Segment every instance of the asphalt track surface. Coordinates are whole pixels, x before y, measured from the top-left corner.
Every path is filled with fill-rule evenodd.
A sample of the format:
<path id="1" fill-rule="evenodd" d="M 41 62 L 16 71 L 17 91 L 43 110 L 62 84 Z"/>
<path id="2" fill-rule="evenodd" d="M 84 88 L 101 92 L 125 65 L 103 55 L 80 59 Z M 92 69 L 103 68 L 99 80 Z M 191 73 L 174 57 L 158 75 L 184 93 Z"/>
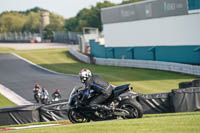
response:
<path id="1" fill-rule="evenodd" d="M 56 90 L 54 89 L 58 88 L 62 91 L 61 92 L 62 99 L 68 99 L 70 93 L 74 86 L 80 86 L 81 84 L 79 79 L 77 75 L 71 75 L 51 72 L 36 66 L 36 65 L 31 64 L 24 60 L 12 54 L 0 54 L 0 83 L 25 99 L 29 101 L 34 103 L 33 93 L 32 90 L 36 82 L 47 89 L 51 99 L 51 94 Z"/>

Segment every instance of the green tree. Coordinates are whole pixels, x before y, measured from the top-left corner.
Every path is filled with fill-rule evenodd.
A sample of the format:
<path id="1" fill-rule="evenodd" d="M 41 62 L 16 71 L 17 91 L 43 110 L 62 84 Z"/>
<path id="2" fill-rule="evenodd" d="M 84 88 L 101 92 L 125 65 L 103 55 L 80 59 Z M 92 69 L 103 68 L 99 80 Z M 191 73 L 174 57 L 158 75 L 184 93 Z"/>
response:
<path id="1" fill-rule="evenodd" d="M 50 13 L 50 25 L 53 25 L 50 27 L 53 27 L 53 30 L 56 31 L 62 31 L 66 29 L 64 29 L 65 19 L 63 17 L 53 13 Z"/>
<path id="2" fill-rule="evenodd" d="M 83 27 L 93 27 L 97 28 L 101 31 L 102 31 L 101 14 L 100 16 L 101 8 L 103 8 L 108 7 L 116 5 L 117 4 L 112 3 L 108 1 L 104 1 L 103 3 L 98 2 L 96 5 L 97 6 L 93 6 L 89 9 L 85 8 L 81 10 L 77 13 L 76 17 L 71 18 L 66 20 L 65 26 L 66 30 L 71 31 L 81 32 Z"/>
<path id="3" fill-rule="evenodd" d="M 143 1 L 145 0 L 123 0 L 121 4 L 127 4 L 136 2 Z"/>
<path id="4" fill-rule="evenodd" d="M 43 11 L 47 11 L 47 10 L 37 7 L 30 9 L 29 10 L 17 12 L 18 11 L 9 11 L 11 12 L 6 11 L 0 14 L 0 32 L 30 32 L 39 33 L 40 31 L 41 23 L 41 19 L 40 12 Z M 65 22 L 65 20 L 62 16 L 52 13 L 50 13 L 50 26 L 47 27 L 48 30 L 57 31 L 61 31 L 65 30 L 64 26 Z"/>
<path id="5" fill-rule="evenodd" d="M 77 31 L 76 28 L 78 25 L 78 19 L 76 17 L 72 17 L 68 19 L 65 21 L 65 29 L 68 31 Z"/>
<path id="6" fill-rule="evenodd" d="M 26 10 L 27 11 L 22 11 L 18 13 L 20 13 L 28 15 L 32 12 L 36 12 L 35 13 L 43 11 L 48 11 L 44 9 L 39 7 L 34 7 L 34 8 Z"/>
<path id="7" fill-rule="evenodd" d="M 41 32 L 40 31 L 41 21 L 40 12 L 35 12 L 37 13 L 33 12 L 30 12 L 28 16 L 27 15 L 27 19 L 24 25 L 22 30 L 23 32 L 26 31 L 37 33 Z"/>
<path id="8" fill-rule="evenodd" d="M 96 7 L 92 7 L 92 9 L 93 15 L 92 13 L 91 17 L 89 21 L 89 25 L 92 27 L 97 27 L 101 32 L 103 30 L 102 26 L 101 17 L 101 9 L 104 8 L 114 6 L 116 6 L 116 4 L 106 1 L 102 2 L 104 3 L 98 3 L 97 2 Z"/>
<path id="9" fill-rule="evenodd" d="M 51 24 L 50 24 L 46 26 L 44 30 L 44 39 L 48 39 L 52 40 L 53 38 L 53 33 L 57 27 L 55 26 L 57 25 Z"/>
<path id="10" fill-rule="evenodd" d="M 0 17 L 0 32 L 20 32 L 25 22 L 26 16 L 18 13 L 10 13 L 9 12 L 2 14 Z"/>
<path id="11" fill-rule="evenodd" d="M 53 32 L 60 31 L 64 31 L 65 29 L 64 27 L 65 19 L 61 16 L 51 13 L 50 14 L 50 24 L 45 27 L 44 30 L 44 39 L 48 39 L 52 40 L 53 38 Z"/>

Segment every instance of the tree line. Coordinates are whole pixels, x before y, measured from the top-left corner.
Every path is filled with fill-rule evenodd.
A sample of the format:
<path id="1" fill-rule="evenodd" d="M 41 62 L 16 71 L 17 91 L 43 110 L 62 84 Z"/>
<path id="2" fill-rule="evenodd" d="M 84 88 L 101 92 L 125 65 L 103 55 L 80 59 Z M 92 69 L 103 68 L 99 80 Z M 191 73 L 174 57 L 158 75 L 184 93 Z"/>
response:
<path id="1" fill-rule="evenodd" d="M 59 15 L 49 12 L 50 14 L 50 24 L 46 26 L 44 30 L 48 33 L 50 34 L 48 35 L 47 33 L 47 38 L 51 38 L 52 36 L 52 31 L 63 31 L 82 32 L 82 27 L 93 27 L 98 28 L 100 32 L 101 31 L 103 30 L 102 26 L 100 12 L 102 7 L 103 8 L 104 8 L 118 5 L 132 3 L 132 2 L 143 1 L 141 0 L 125 0 L 121 2 L 123 3 L 118 4 L 112 3 L 108 1 L 100 2 L 96 3 L 96 5 L 89 8 L 85 8 L 79 11 L 76 16 L 66 19 Z M 7 11 L 0 14 L 0 32 L 26 32 L 39 33 L 40 31 L 41 21 L 40 12 L 43 11 L 47 11 L 47 10 L 37 7 L 34 8 L 26 11 L 18 11 L 20 12 L 14 11 L 7 12 L 9 11 Z"/>

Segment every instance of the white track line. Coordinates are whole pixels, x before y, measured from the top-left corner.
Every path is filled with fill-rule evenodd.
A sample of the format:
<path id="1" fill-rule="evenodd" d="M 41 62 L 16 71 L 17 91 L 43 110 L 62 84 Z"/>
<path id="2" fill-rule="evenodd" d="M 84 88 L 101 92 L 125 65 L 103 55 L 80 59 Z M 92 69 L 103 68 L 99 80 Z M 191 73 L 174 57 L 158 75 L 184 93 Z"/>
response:
<path id="1" fill-rule="evenodd" d="M 19 55 L 18 55 L 14 53 L 10 53 L 13 55 L 28 63 L 37 67 L 43 70 L 56 74 L 60 74 L 65 75 L 72 76 L 76 77 L 76 75 L 72 74 L 67 74 L 58 72 L 51 70 L 48 69 L 38 65 L 32 62 L 31 61 L 24 58 Z"/>
<path id="2" fill-rule="evenodd" d="M 30 102 L 20 96 L 11 90 L 0 84 L 0 93 L 3 95 L 11 101 L 18 105 L 27 105 L 34 104 Z"/>
<path id="3" fill-rule="evenodd" d="M 71 122 L 65 122 L 63 123 L 50 124 L 38 125 L 33 125 L 21 127 L 12 127 L 4 128 L 0 129 L 0 131 L 4 131 L 17 130 L 26 129 L 35 128 L 48 127 L 57 126 L 61 125 L 65 125 L 72 124 Z"/>
<path id="4" fill-rule="evenodd" d="M 28 63 L 37 67 L 46 71 L 57 74 L 62 74 L 64 73 L 59 73 L 48 69 L 38 65 L 20 56 L 14 53 L 10 53 L 15 56 L 16 56 L 16 57 L 21 59 Z"/>

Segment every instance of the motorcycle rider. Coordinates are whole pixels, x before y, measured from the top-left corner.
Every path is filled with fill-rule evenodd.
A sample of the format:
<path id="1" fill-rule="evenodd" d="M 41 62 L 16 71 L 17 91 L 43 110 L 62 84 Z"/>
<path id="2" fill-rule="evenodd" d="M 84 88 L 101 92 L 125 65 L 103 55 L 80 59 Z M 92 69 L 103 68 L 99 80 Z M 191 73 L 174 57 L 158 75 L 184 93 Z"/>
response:
<path id="1" fill-rule="evenodd" d="M 35 85 L 33 89 L 33 92 L 40 91 L 41 91 L 41 86 L 37 83 L 35 83 Z"/>
<path id="2" fill-rule="evenodd" d="M 41 94 L 41 89 L 42 89 L 40 85 L 37 83 L 35 83 L 35 85 L 33 89 L 34 96 L 34 100 L 35 99 L 37 103 L 39 103 L 39 99 Z"/>
<path id="3" fill-rule="evenodd" d="M 58 98 L 58 100 L 61 99 L 60 89 L 57 88 L 55 92 L 51 95 L 53 99 L 53 101 L 56 101 L 56 98 Z"/>
<path id="4" fill-rule="evenodd" d="M 91 71 L 85 68 L 79 72 L 79 76 L 82 83 L 85 84 L 85 88 L 88 90 L 88 94 L 86 95 L 82 98 L 83 102 L 88 98 L 90 94 L 90 90 L 96 91 L 95 92 L 99 95 L 90 101 L 89 105 L 91 108 L 95 107 L 99 108 L 103 110 L 111 110 L 111 108 L 105 105 L 102 105 L 102 104 L 105 100 L 109 98 L 112 93 L 113 88 L 111 84 L 110 84 L 101 77 L 97 75 L 93 74 L 92 73 Z"/>
<path id="5" fill-rule="evenodd" d="M 41 96 L 41 101 L 44 105 L 45 104 L 48 102 L 48 98 L 49 94 L 46 88 L 43 87 L 42 89 Z"/>

